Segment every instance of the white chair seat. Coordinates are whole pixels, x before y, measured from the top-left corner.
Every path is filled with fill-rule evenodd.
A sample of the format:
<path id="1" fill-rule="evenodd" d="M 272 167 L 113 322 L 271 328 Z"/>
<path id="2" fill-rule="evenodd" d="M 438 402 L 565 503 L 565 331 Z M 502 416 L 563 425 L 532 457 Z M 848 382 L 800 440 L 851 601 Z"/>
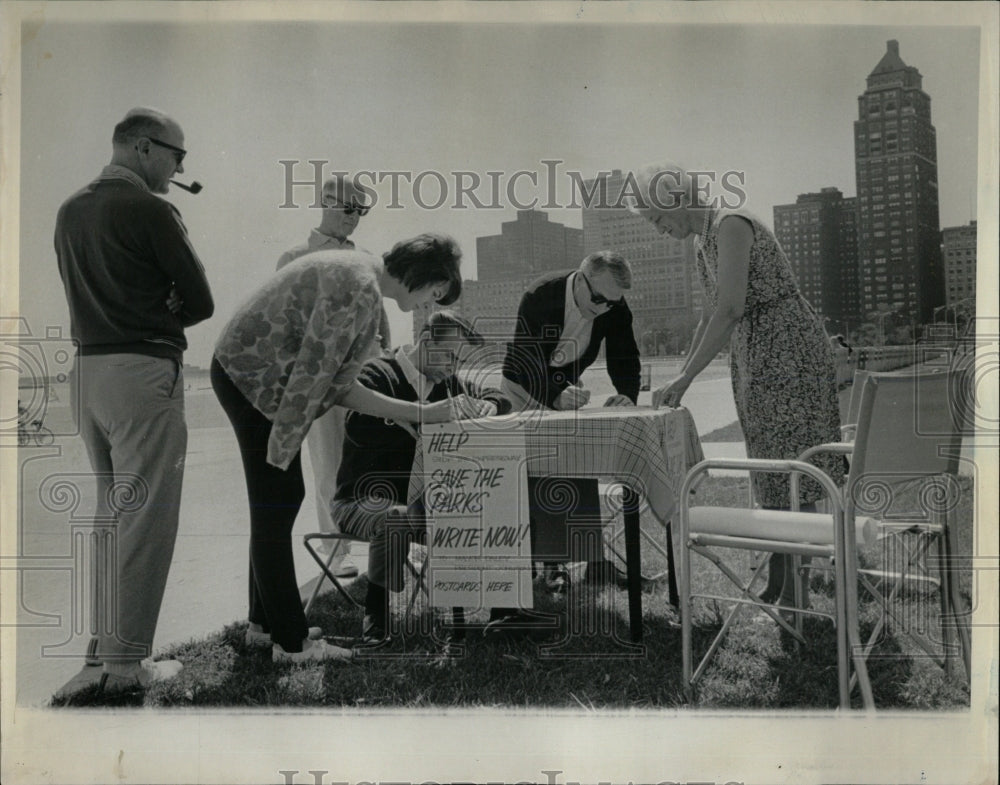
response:
<path id="1" fill-rule="evenodd" d="M 834 524 L 832 515 L 823 513 L 800 512 L 700 506 L 689 508 L 690 533 L 692 537 L 702 534 L 784 541 L 829 546 L 834 545 Z M 858 545 L 872 545 L 878 537 L 878 524 L 871 518 L 858 516 L 855 520 Z"/>

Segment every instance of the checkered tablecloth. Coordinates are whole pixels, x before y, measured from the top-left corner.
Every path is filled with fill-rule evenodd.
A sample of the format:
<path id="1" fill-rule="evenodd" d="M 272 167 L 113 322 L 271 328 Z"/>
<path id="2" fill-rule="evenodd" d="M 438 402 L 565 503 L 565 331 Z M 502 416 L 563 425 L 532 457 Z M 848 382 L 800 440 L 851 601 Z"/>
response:
<path id="1" fill-rule="evenodd" d="M 673 514 L 680 486 L 688 469 L 704 457 L 693 418 L 687 409 L 653 409 L 649 407 L 608 407 L 565 412 L 535 412 L 502 418 L 495 429 L 498 440 L 506 433 L 524 433 L 529 475 L 541 477 L 601 477 L 623 482 L 635 491 L 661 522 L 666 523 Z M 418 440 L 407 499 L 411 504 L 421 496 L 424 486 L 422 445 Z"/>

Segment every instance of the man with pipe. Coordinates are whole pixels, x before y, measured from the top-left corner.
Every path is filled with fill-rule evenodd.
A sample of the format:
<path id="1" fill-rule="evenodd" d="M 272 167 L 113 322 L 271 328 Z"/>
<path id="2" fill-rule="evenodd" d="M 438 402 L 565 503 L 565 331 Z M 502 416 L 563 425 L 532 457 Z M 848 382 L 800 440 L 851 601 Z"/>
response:
<path id="1" fill-rule="evenodd" d="M 98 520 L 112 526 L 111 546 L 97 559 L 96 649 L 90 653 L 103 663 L 102 688 L 108 691 L 136 688 L 176 675 L 182 666 L 176 661 L 150 662 L 152 644 L 176 537 L 187 439 L 184 409 L 183 353 L 187 346 L 183 329 L 209 318 L 215 309 L 209 283 L 176 207 L 157 196 L 168 192 L 172 176 L 183 171 L 184 135 L 178 122 L 153 108 L 135 108 L 114 128 L 112 160 L 95 180 L 70 197 L 58 211 L 54 244 L 70 313 L 72 338 L 78 345 L 71 390 L 78 398 L 73 408 L 98 484 Z"/>

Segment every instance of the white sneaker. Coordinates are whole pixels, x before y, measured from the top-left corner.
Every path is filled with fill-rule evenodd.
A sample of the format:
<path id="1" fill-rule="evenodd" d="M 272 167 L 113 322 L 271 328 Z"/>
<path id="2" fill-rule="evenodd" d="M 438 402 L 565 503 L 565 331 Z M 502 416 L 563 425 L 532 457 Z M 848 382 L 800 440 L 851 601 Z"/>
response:
<path id="1" fill-rule="evenodd" d="M 140 662 L 136 668 L 132 669 L 126 674 L 104 672 L 101 677 L 100 686 L 101 691 L 107 693 L 139 689 L 145 689 L 152 683 L 165 681 L 176 677 L 184 667 L 179 660 L 170 660 L 152 661 L 147 659 Z"/>
<path id="2" fill-rule="evenodd" d="M 272 661 L 278 663 L 297 663 L 332 660 L 351 660 L 355 653 L 351 650 L 330 644 L 324 640 L 312 640 L 306 639 L 303 643 L 303 650 L 299 652 L 287 652 L 278 644 L 274 644 L 272 650 Z"/>
<path id="3" fill-rule="evenodd" d="M 272 638 L 270 633 L 252 629 L 248 627 L 245 636 L 245 646 L 252 648 L 270 648 L 273 644 Z M 307 635 L 309 640 L 318 640 L 323 638 L 323 630 L 319 627 L 309 627 Z"/>

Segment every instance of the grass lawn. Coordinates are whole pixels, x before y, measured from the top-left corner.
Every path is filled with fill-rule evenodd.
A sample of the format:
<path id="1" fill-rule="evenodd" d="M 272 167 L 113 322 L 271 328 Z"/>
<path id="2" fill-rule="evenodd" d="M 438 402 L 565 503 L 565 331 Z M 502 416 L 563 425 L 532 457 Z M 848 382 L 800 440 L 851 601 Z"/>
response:
<path id="1" fill-rule="evenodd" d="M 681 686 L 681 634 L 678 617 L 668 603 L 666 581 L 661 578 L 643 595 L 644 649 L 636 652 L 628 642 L 627 593 L 608 589 L 598 593 L 577 584 L 567 596 L 555 597 L 536 592 L 536 610 L 553 614 L 561 631 L 546 643 L 484 640 L 477 630 L 468 632 L 462 653 L 449 657 L 442 654 L 441 633 L 451 614 L 418 606 L 413 616 L 405 616 L 405 593 L 396 600 L 394 622 L 405 630 L 383 648 L 364 650 L 352 662 L 293 666 L 272 664 L 269 650 L 248 650 L 242 642 L 246 624 L 234 624 L 207 638 L 178 645 L 165 652 L 185 663 L 181 676 L 145 691 L 105 697 L 91 686 L 69 698 L 53 700 L 54 706 L 245 707 L 510 707 L 588 710 L 702 708 L 778 709 L 787 708 L 835 709 L 838 703 L 835 635 L 829 621 L 806 619 L 807 644 L 800 648 L 763 614 L 743 612 L 698 687 L 693 703 L 686 702 Z M 868 665 L 878 708 L 955 710 L 969 706 L 969 692 L 961 678 L 949 677 L 901 635 L 886 634 Z M 315 602 L 310 621 L 334 636 L 359 635 L 362 614 L 331 591 Z M 698 492 L 699 504 L 745 504 L 746 479 L 717 476 L 704 483 Z M 938 628 L 937 591 L 909 591 L 899 609 L 934 636 Z M 699 657 L 721 625 L 725 609 L 718 603 L 698 601 L 696 607 L 695 652 Z M 956 513 L 960 553 L 972 552 L 972 482 L 963 478 L 961 505 Z M 714 593 L 732 595 L 733 587 L 702 558 L 693 556 L 694 585 Z M 833 611 L 832 585 L 820 570 L 811 571 L 812 608 Z M 878 617 L 876 602 L 863 596 L 861 610 L 862 635 L 866 639 Z M 643 573 L 652 575 L 663 569 L 662 557 L 644 542 Z M 878 546 L 862 554 L 862 565 L 878 566 L 887 555 Z M 645 512 L 641 524 L 662 542 L 662 528 Z M 740 573 L 750 574 L 750 554 L 742 551 L 736 558 Z M 969 604 L 971 574 L 961 575 L 963 602 Z M 364 578 L 351 587 L 357 598 L 364 598 Z M 482 623 L 484 611 L 469 618 Z"/>

